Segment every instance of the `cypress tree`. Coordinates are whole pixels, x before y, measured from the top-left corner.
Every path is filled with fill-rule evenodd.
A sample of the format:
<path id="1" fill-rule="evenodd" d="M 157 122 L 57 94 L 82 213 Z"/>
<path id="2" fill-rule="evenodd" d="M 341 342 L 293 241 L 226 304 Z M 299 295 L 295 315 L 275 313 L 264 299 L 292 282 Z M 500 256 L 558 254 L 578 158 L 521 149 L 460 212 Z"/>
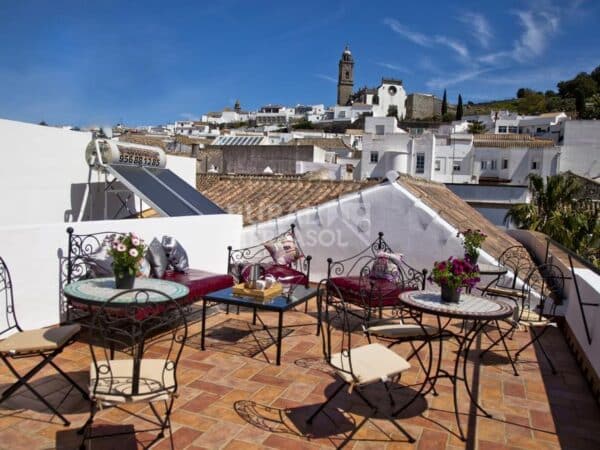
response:
<path id="1" fill-rule="evenodd" d="M 463 104 L 462 97 L 459 93 L 458 100 L 456 114 L 456 120 L 462 120 L 463 114 Z"/>
<path id="2" fill-rule="evenodd" d="M 448 113 L 447 94 L 446 90 L 445 88 L 443 95 L 442 103 L 441 108 L 441 112 L 442 116 L 444 116 Z"/>

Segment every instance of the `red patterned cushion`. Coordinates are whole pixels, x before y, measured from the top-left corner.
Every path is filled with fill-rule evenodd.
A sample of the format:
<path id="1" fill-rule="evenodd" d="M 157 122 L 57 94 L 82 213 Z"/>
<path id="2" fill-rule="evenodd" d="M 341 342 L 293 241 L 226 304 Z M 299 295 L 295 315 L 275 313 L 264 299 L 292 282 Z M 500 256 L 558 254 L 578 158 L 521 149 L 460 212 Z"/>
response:
<path id="1" fill-rule="evenodd" d="M 262 275 L 270 275 L 277 279 L 282 279 L 281 282 L 288 284 L 307 284 L 308 280 L 305 274 L 286 265 L 272 264 L 261 264 L 264 271 Z M 250 264 L 242 269 L 242 277 L 243 281 L 246 281 L 248 277 Z"/>
<path id="2" fill-rule="evenodd" d="M 165 271 L 163 279 L 180 283 L 186 285 L 190 291 L 188 296 L 181 302 L 185 304 L 197 301 L 207 294 L 218 290 L 233 286 L 233 278 L 229 275 L 218 274 L 194 269 L 189 269 L 185 272 L 177 272 L 170 270 Z"/>
<path id="3" fill-rule="evenodd" d="M 365 306 L 372 307 L 390 307 L 396 305 L 398 301 L 398 297 L 402 292 L 416 290 L 412 287 L 401 288 L 394 282 L 384 279 L 367 278 L 358 276 L 350 276 L 348 277 L 336 277 L 331 279 L 342 295 L 344 301 L 363 307 Z"/>
<path id="4" fill-rule="evenodd" d="M 300 251 L 292 234 L 288 233 L 282 236 L 264 243 L 264 246 L 271 256 L 274 262 L 279 265 L 287 265 L 292 263 L 303 256 Z"/>

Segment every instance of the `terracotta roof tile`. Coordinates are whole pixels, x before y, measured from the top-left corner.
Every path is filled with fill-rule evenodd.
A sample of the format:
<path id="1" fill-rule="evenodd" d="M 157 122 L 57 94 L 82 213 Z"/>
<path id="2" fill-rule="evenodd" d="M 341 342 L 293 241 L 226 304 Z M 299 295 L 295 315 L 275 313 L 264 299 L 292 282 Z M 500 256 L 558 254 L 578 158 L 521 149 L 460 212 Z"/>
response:
<path id="1" fill-rule="evenodd" d="M 351 147 L 345 144 L 341 138 L 305 138 L 299 139 L 297 138 L 290 141 L 287 145 L 312 145 L 317 146 L 325 150 L 345 149 L 352 150 L 356 150 Z"/>
<path id="2" fill-rule="evenodd" d="M 555 145 L 553 141 L 548 139 L 540 139 L 534 138 L 528 135 L 518 134 L 498 134 L 487 133 L 483 134 L 477 134 L 473 135 L 473 143 L 475 147 L 517 148 L 523 147 L 532 148 L 539 148 L 554 147 Z"/>
<path id="3" fill-rule="evenodd" d="M 197 179 L 197 189 L 228 212 L 242 214 L 244 219 L 244 226 L 268 220 L 335 199 L 341 195 L 359 190 L 377 184 L 376 180 L 362 181 L 344 181 L 310 180 L 297 176 L 256 176 L 208 174 L 198 174 Z"/>

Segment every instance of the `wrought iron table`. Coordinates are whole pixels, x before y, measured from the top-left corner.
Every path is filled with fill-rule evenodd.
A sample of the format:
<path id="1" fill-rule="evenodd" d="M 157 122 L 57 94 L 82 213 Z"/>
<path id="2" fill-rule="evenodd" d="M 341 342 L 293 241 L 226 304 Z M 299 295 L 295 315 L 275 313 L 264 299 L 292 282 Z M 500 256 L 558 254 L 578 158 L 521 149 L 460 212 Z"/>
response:
<path id="1" fill-rule="evenodd" d="M 96 278 L 76 281 L 65 286 L 63 294 L 76 304 L 91 308 L 100 306 L 115 295 L 125 291 L 117 288 L 116 290 L 114 278 Z M 184 285 L 174 282 L 161 279 L 149 278 L 136 278 L 134 289 L 140 289 L 147 290 L 147 295 L 146 302 L 150 304 L 158 303 L 168 301 L 169 297 L 174 300 L 178 300 L 186 297 L 189 293 L 189 289 Z M 136 291 L 132 290 L 130 295 L 126 293 L 119 297 L 119 302 L 112 305 L 116 306 L 121 306 L 125 307 L 135 300 Z M 166 295 L 160 295 L 161 292 Z"/>
<path id="2" fill-rule="evenodd" d="M 499 280 L 499 278 L 508 273 L 508 269 L 505 266 L 484 263 L 478 264 L 479 270 L 479 275 L 486 275 L 493 276 L 492 280 L 484 287 L 486 288 L 481 289 L 482 293 Z"/>
<path id="3" fill-rule="evenodd" d="M 476 401 L 467 382 L 467 360 L 472 343 L 482 330 L 491 322 L 495 323 L 512 315 L 514 310 L 508 303 L 469 294 L 463 293 L 458 303 L 450 303 L 442 302 L 440 293 L 428 291 L 407 291 L 399 295 L 400 302 L 413 314 L 414 319 L 421 323 L 422 317 L 421 313 L 436 316 L 438 329 L 442 332 L 436 336 L 444 335 L 453 337 L 459 346 L 454 363 L 454 369 L 452 373 L 441 367 L 444 339 L 439 339 L 438 362 L 436 372 L 433 376 L 426 374 L 432 390 L 438 378 L 449 378 L 453 385 L 453 393 L 454 411 L 460 437 L 463 441 L 466 440 L 461 424 L 458 408 L 458 381 L 462 380 L 473 405 L 487 416 L 492 417 Z M 451 331 L 447 327 L 453 319 L 463 319 L 468 324 L 462 334 Z M 459 368 L 462 359 L 462 376 L 459 375 Z M 443 324 L 442 319 L 448 319 Z"/>
<path id="4" fill-rule="evenodd" d="M 233 294 L 232 288 L 228 288 L 217 291 L 204 296 L 202 300 L 203 306 L 202 315 L 201 338 L 201 349 L 205 351 L 206 310 L 208 302 L 253 308 L 253 324 L 258 317 L 264 328 L 276 343 L 277 347 L 276 360 L 276 364 L 280 366 L 283 319 L 283 313 L 291 309 L 296 306 L 303 304 L 316 295 L 317 289 L 300 285 L 294 285 L 287 292 L 266 300 L 259 299 L 252 297 Z M 278 321 L 277 336 L 274 340 L 269 330 L 264 324 L 257 314 L 257 310 L 269 311 L 278 313 Z"/>

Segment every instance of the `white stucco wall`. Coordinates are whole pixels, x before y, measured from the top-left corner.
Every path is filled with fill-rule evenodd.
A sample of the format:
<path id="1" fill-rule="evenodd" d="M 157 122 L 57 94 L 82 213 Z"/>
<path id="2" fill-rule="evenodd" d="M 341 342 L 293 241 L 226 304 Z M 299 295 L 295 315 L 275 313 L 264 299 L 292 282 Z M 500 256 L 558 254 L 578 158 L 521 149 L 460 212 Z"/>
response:
<path id="1" fill-rule="evenodd" d="M 600 176 L 600 120 L 587 121 L 568 121 L 564 122 L 564 137 L 560 162 L 560 172 L 571 171 L 579 175 L 590 178 L 596 178 Z"/>
<path id="2" fill-rule="evenodd" d="M 379 231 L 384 232 L 386 241 L 394 250 L 404 254 L 408 263 L 418 269 L 431 268 L 434 261 L 463 255 L 462 243 L 456 236 L 457 230 L 452 227 L 436 213 L 398 184 L 388 182 L 359 192 L 342 196 L 336 200 L 325 203 L 316 208 L 308 208 L 275 220 L 245 227 L 241 237 L 242 246 L 254 245 L 263 242 L 288 229 L 291 223 L 295 223 L 298 237 L 305 253 L 312 255 L 311 280 L 318 281 L 326 276 L 327 258 L 331 257 L 335 260 L 347 258 L 365 249 L 368 244 L 375 240 Z M 496 263 L 489 255 L 481 253 L 480 262 Z"/>
<path id="3" fill-rule="evenodd" d="M 60 276 L 59 255 L 67 252 L 67 224 L 58 223 L 49 225 L 5 226 L 0 228 L 0 244 L 1 254 L 9 267 L 13 282 L 17 315 L 21 325 L 25 328 L 48 326 L 59 322 L 60 288 Z M 188 254 L 190 267 L 220 273 L 226 273 L 227 263 L 227 245 L 239 246 L 242 227 L 242 218 L 238 215 L 211 215 L 205 216 L 88 222 L 70 224 L 78 234 L 94 233 L 108 231 L 135 232 L 149 243 L 153 237 L 172 236 L 179 240 Z"/>
<path id="4" fill-rule="evenodd" d="M 92 217 L 102 218 L 104 199 L 103 185 L 99 184 L 105 178 L 91 171 L 85 160 L 85 148 L 92 138 L 91 133 L 73 131 L 21 122 L 0 119 L 0 153 L 5 161 L 0 167 L 0 189 L 2 193 L 2 207 L 0 211 L 0 226 L 68 222 L 77 221 L 88 200 L 93 199 L 94 212 Z M 195 159 L 168 155 L 167 167 L 195 187 Z M 114 197 L 109 197 L 110 213 L 117 211 L 121 203 Z M 88 181 L 94 183 L 91 192 L 86 192 Z M 131 202 L 132 206 L 138 207 L 139 201 Z M 88 217 L 88 208 L 82 217 Z"/>

